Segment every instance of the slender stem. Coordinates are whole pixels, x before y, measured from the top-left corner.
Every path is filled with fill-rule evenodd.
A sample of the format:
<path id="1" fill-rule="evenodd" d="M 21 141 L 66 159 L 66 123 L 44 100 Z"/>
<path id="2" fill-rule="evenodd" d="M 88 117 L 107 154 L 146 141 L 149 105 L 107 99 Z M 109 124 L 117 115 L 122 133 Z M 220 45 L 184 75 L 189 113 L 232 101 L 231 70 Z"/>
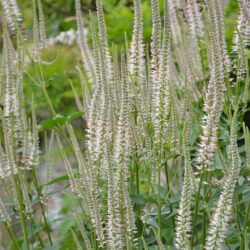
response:
<path id="1" fill-rule="evenodd" d="M 167 159 L 165 159 L 165 165 L 164 163 L 165 173 L 166 180 L 167 190 L 167 195 L 169 201 L 171 197 L 170 183 L 169 176 L 168 166 Z M 171 214 L 173 214 L 173 207 L 170 201 L 169 202 L 169 206 Z M 173 228 L 175 228 L 175 220 L 173 215 L 172 218 Z M 174 156 L 173 159 L 175 158 Z"/>
<path id="2" fill-rule="evenodd" d="M 42 248 L 45 248 L 45 245 L 43 240 L 39 234 L 39 232 L 36 232 L 35 234 L 38 240 L 39 241 Z M 32 218 L 31 223 L 31 231 L 32 229 L 32 225 L 35 225 L 35 221 L 34 218 Z M 32 244 L 32 248 L 33 250 L 33 246 Z"/>
<path id="3" fill-rule="evenodd" d="M 44 249 L 45 248 L 45 244 L 44 244 L 43 240 L 39 234 L 40 233 L 37 233 L 37 237 L 39 241 L 42 248 Z"/>
<path id="4" fill-rule="evenodd" d="M 203 170 L 203 173 L 201 177 L 200 178 L 198 191 L 195 198 L 195 207 L 193 219 L 192 237 L 191 240 L 191 249 L 193 249 L 194 243 L 195 230 L 197 218 L 199 206 L 200 198 L 200 193 L 202 185 L 204 173 L 204 171 L 205 171 L 207 170 Z"/>
<path id="5" fill-rule="evenodd" d="M 139 174 L 139 165 L 137 161 L 137 153 L 136 156 L 135 162 L 136 174 L 136 192 L 138 196 L 140 193 L 140 189 Z"/>
<path id="6" fill-rule="evenodd" d="M 159 166 L 158 169 L 158 234 L 161 239 L 161 166 Z"/>
<path id="7" fill-rule="evenodd" d="M 136 174 L 136 180 L 135 178 L 136 186 L 136 195 L 139 195 L 140 193 L 140 176 L 139 169 L 138 158 L 137 149 L 136 152 L 134 161 L 134 165 Z M 136 204 L 136 211 L 138 219 L 137 227 L 139 236 L 140 236 L 141 232 L 141 222 L 140 224 L 141 209 L 140 204 Z"/>
<path id="8" fill-rule="evenodd" d="M 27 232 L 26 226 L 25 219 L 24 215 L 22 211 L 19 211 L 19 213 L 21 225 L 22 230 L 24 238 L 25 249 L 27 250 L 31 249 L 29 247 L 29 242 Z"/>
<path id="9" fill-rule="evenodd" d="M 134 160 L 136 175 L 136 194 L 139 195 L 140 193 L 140 171 L 138 161 L 138 151 L 136 146 Z M 138 227 L 138 232 L 139 236 L 141 232 L 141 228 L 140 217 L 141 213 L 140 208 L 141 210 L 140 204 L 136 204 L 136 208 L 138 220 L 137 229 Z M 137 116 L 138 112 L 137 107 L 135 104 L 134 119 L 135 124 L 137 127 Z"/>
<path id="10" fill-rule="evenodd" d="M 239 215 L 239 210 L 237 206 L 235 209 L 237 211 L 235 211 L 237 219 L 236 220 L 236 226 L 239 233 L 240 241 L 240 250 L 244 250 L 244 236 L 243 236 L 244 234 L 243 229 L 240 224 L 241 224 L 239 218 L 238 213 Z"/>
<path id="11" fill-rule="evenodd" d="M 95 230 L 92 235 L 93 243 L 93 249 L 96 250 L 98 249 L 97 245 L 96 236 Z"/>
<path id="12" fill-rule="evenodd" d="M 20 217 L 21 227 L 23 235 L 25 247 L 26 250 L 29 250 L 29 241 L 27 231 L 25 217 L 22 209 L 23 201 L 23 195 L 21 190 L 22 190 L 20 185 L 20 181 L 17 174 L 17 176 L 14 175 L 13 177 L 15 186 L 12 188 L 15 188 L 17 193 L 19 203 L 18 212 Z"/>
<path id="13" fill-rule="evenodd" d="M 245 245 L 244 238 L 244 227 L 245 223 L 241 223 L 240 221 L 240 217 L 239 214 L 241 213 L 239 212 L 244 210 L 244 204 L 239 204 L 240 205 L 236 205 L 235 210 L 236 208 L 236 216 L 237 218 L 236 223 L 237 221 L 236 225 L 239 232 L 240 240 L 240 250 L 244 250 L 245 249 L 244 246 Z M 241 203 L 240 202 L 242 199 L 242 194 L 238 194 L 237 199 L 237 203 Z M 247 216 L 246 219 L 247 221 Z"/>
<path id="14" fill-rule="evenodd" d="M 51 111 L 54 117 L 55 115 L 56 117 L 56 112 L 54 108 L 50 98 L 47 91 L 46 87 L 43 83 L 42 87 L 43 93 L 49 106 Z"/>
<path id="15" fill-rule="evenodd" d="M 45 214 L 45 207 L 43 201 L 42 203 L 40 199 L 41 195 L 40 189 L 35 172 L 34 170 L 33 173 L 33 174 L 35 186 L 38 194 L 40 204 L 42 213 L 42 216 L 47 230 L 46 231 L 49 239 L 50 245 L 53 245 L 53 243 L 51 235 L 49 231 L 50 227 Z"/>
<path id="16" fill-rule="evenodd" d="M 203 213 L 202 228 L 202 243 L 203 249 L 205 249 L 206 237 L 206 229 L 207 231 L 206 225 L 207 217 L 206 219 L 207 215 L 206 213 L 206 209 L 205 207 Z M 204 201 L 207 202 L 207 183 L 206 183 L 204 189 Z M 206 170 L 205 175 L 205 179 L 204 177 L 205 182 L 207 182 L 208 177 L 208 173 Z"/>
<path id="17" fill-rule="evenodd" d="M 51 112 L 54 117 L 56 116 L 56 111 L 51 100 L 47 90 L 46 87 L 45 78 L 44 80 L 42 69 L 40 63 L 39 66 L 39 73 L 36 67 L 36 69 L 40 82 L 39 81 L 36 83 L 40 83 L 42 90 L 46 100 Z M 63 128 L 61 127 L 59 128 L 62 134 L 64 139 L 71 151 L 73 151 L 73 149 L 72 145 L 69 140 Z M 32 76 L 29 75 L 29 78 L 30 76 L 32 80 L 36 82 L 32 77 Z M 40 76 L 39 74 L 40 72 Z"/>
<path id="18" fill-rule="evenodd" d="M 18 246 L 17 240 L 15 236 L 11 227 L 6 223 L 5 222 L 5 226 L 9 235 L 14 243 L 15 247 L 16 250 L 20 249 L 19 244 Z"/>
<path id="19" fill-rule="evenodd" d="M 244 246 L 243 249 L 244 249 L 245 246 L 245 248 L 246 249 L 247 249 L 247 245 L 246 247 L 245 244 L 247 241 L 248 243 L 248 239 L 245 239 L 246 234 L 247 230 L 248 219 L 250 215 L 250 202 L 248 202 L 248 204 L 245 217 L 244 223 L 242 231 L 244 242 Z"/>

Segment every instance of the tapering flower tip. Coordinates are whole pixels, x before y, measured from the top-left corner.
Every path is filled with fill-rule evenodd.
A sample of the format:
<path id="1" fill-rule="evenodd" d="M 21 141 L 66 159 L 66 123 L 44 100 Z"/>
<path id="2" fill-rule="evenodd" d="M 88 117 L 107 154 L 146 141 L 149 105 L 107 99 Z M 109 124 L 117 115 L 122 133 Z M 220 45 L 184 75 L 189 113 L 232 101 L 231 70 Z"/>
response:
<path id="1" fill-rule="evenodd" d="M 38 6 L 39 22 L 39 34 L 40 46 L 39 44 L 40 49 L 44 49 L 47 48 L 48 44 L 47 43 L 46 32 L 45 25 L 45 21 L 43 9 L 42 5 L 41 0 L 38 0 Z"/>
<path id="2" fill-rule="evenodd" d="M 96 0 L 96 4 L 97 12 L 98 22 L 99 30 L 102 34 L 100 35 L 100 39 L 104 39 L 108 37 L 105 36 L 107 36 L 106 31 L 106 26 L 104 18 L 103 4 L 103 0 Z"/>
<path id="3" fill-rule="evenodd" d="M 36 1 L 33 2 L 33 41 L 34 45 L 33 49 L 34 59 L 35 61 L 39 61 L 40 59 L 41 50 L 42 50 L 48 47 L 48 44 L 46 36 L 45 21 L 43 9 L 42 5 L 41 0 L 38 0 L 36 4 Z"/>
<path id="4" fill-rule="evenodd" d="M 22 169 L 26 170 L 30 170 L 33 167 L 38 167 L 39 163 L 39 153 L 40 155 L 39 148 L 39 138 L 37 128 L 36 114 L 35 113 L 34 105 L 32 105 L 32 114 L 31 123 L 29 120 L 29 127 L 27 124 L 26 117 L 24 114 L 22 118 L 24 123 L 23 127 L 22 144 L 22 160 L 21 158 L 22 165 Z"/>
<path id="5" fill-rule="evenodd" d="M 103 69 L 104 76 L 109 83 L 112 83 L 113 81 L 114 74 L 112 64 L 108 43 L 108 39 L 104 14 L 102 2 L 102 0 L 96 0 L 97 11 L 98 23 L 99 31 L 100 49 L 101 47 L 99 54 L 100 52 L 100 58 Z"/>
<path id="6" fill-rule="evenodd" d="M 77 41 L 79 45 L 81 52 L 81 54 L 85 69 L 88 76 L 91 80 L 94 76 L 93 75 L 94 67 L 93 63 L 93 59 L 92 55 L 88 46 L 87 39 L 87 31 L 84 27 L 83 21 L 82 18 L 82 14 L 80 0 L 75 0 L 76 18 L 78 34 Z"/>
<path id="7" fill-rule="evenodd" d="M 133 33 L 130 51 L 129 68 L 130 74 L 133 75 L 138 75 L 138 77 L 141 77 L 141 74 L 144 66 L 144 55 L 143 34 L 143 18 L 141 0 L 134 0 L 134 24 Z"/>
<path id="8" fill-rule="evenodd" d="M 195 38 L 198 37 L 202 37 L 204 34 L 204 26 L 203 19 L 201 11 L 201 8 L 197 0 L 189 0 L 185 1 L 185 10 L 188 23 L 192 34 Z"/>
<path id="9" fill-rule="evenodd" d="M 161 18 L 160 13 L 159 4 L 158 0 L 151 0 L 152 10 L 152 31 L 151 42 L 151 46 L 152 62 L 151 60 L 152 68 L 152 78 L 153 84 L 157 84 L 157 79 L 159 76 L 160 59 L 161 49 L 161 35 L 162 31 Z"/>
<path id="10" fill-rule="evenodd" d="M 175 118 L 172 115 L 172 123 L 171 125 L 169 121 L 169 117 L 171 114 L 171 96 L 169 82 L 169 63 L 170 55 L 169 51 L 170 47 L 169 22 L 169 14 L 168 1 L 165 1 L 164 8 L 164 27 L 162 43 L 160 62 L 160 69 L 159 84 L 155 90 L 153 102 L 154 111 L 153 116 L 153 121 L 155 129 L 155 143 L 160 144 L 165 143 L 166 139 L 168 130 L 169 132 L 169 127 L 176 122 Z"/>
<path id="11" fill-rule="evenodd" d="M 178 17 L 178 1 L 174 1 L 168 0 L 170 1 L 164 1 L 167 2 L 168 10 L 169 14 L 169 24 L 171 31 L 172 36 L 175 43 L 178 43 L 181 37 L 181 31 L 179 22 Z"/>
<path id="12" fill-rule="evenodd" d="M 234 42 L 233 47 L 234 51 L 238 51 L 240 43 L 242 43 L 242 44 L 245 49 L 249 47 L 250 45 L 250 4 L 249 0 L 239 0 L 238 2 L 240 10 L 240 13 L 238 17 L 237 24 L 234 36 Z"/>
<path id="13" fill-rule="evenodd" d="M 208 21 L 210 24 L 210 34 L 211 50 L 212 48 L 214 55 L 214 60 L 218 61 L 213 63 L 215 64 L 219 68 L 221 68 L 221 75 L 224 76 L 224 72 L 223 70 L 224 68 L 227 72 L 230 70 L 231 66 L 231 62 L 229 58 L 226 44 L 225 35 L 224 15 L 225 9 L 225 3 L 222 1 L 218 1 L 206 0 L 205 2 L 208 12 Z"/>
<path id="14" fill-rule="evenodd" d="M 18 25 L 20 22 L 21 24 L 23 20 L 22 15 L 16 2 L 16 0 L 1 0 L 1 2 L 3 10 L 6 20 L 7 23 L 11 33 L 15 33 Z"/>

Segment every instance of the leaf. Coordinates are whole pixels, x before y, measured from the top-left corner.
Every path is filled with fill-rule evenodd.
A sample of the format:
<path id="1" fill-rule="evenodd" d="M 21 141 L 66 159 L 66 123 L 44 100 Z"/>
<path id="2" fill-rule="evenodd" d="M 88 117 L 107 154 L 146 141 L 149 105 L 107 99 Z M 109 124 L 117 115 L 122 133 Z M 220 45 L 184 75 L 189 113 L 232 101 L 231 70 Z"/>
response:
<path id="1" fill-rule="evenodd" d="M 130 197 L 133 202 L 133 203 L 138 204 L 145 204 L 145 203 L 144 199 L 142 195 L 130 195 Z"/>
<path id="2" fill-rule="evenodd" d="M 45 184 L 45 186 L 49 186 L 54 184 L 57 183 L 68 180 L 69 179 L 68 175 L 62 175 L 64 176 L 60 176 Z"/>
<path id="3" fill-rule="evenodd" d="M 69 219 L 64 220 L 60 225 L 59 231 L 61 236 L 65 236 L 70 229 L 75 225 L 75 221 L 73 219 L 69 218 Z"/>
<path id="4" fill-rule="evenodd" d="M 67 117 L 67 122 L 71 122 L 76 119 L 81 117 L 84 116 L 84 112 L 72 112 L 74 113 L 70 113 Z"/>
<path id="5" fill-rule="evenodd" d="M 158 225 L 156 221 L 153 217 L 149 216 L 145 216 L 143 219 L 143 220 L 145 223 L 154 227 L 157 229 L 158 229 Z"/>
<path id="6" fill-rule="evenodd" d="M 27 231 L 28 237 L 29 239 L 33 237 L 35 237 L 33 236 L 44 229 L 44 226 L 39 224 L 37 225 L 32 225 L 32 227 L 27 227 Z"/>
<path id="7" fill-rule="evenodd" d="M 84 112 L 72 112 L 66 117 L 60 114 L 58 114 L 54 117 L 52 119 L 48 119 L 41 122 L 38 127 L 39 127 L 39 130 L 42 131 L 48 129 L 54 129 L 58 128 L 62 126 L 66 123 L 69 122 L 69 123 L 78 118 L 83 116 L 84 114 Z"/>
<path id="8" fill-rule="evenodd" d="M 42 131 L 46 129 L 54 129 L 60 127 L 65 124 L 65 123 L 67 120 L 67 118 L 59 114 L 56 115 L 56 116 L 51 119 L 49 119 L 42 121 L 39 125 L 39 130 Z"/>

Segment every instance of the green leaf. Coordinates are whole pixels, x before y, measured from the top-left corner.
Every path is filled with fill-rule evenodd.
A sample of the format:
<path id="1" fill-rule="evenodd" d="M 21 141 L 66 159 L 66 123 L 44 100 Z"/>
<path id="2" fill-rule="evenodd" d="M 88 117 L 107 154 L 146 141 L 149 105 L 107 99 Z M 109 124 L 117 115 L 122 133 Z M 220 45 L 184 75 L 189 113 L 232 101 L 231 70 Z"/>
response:
<path id="1" fill-rule="evenodd" d="M 75 221 L 72 219 L 71 218 L 64 220 L 61 224 L 59 230 L 61 236 L 65 236 L 70 229 L 75 225 Z"/>
<path id="2" fill-rule="evenodd" d="M 154 227 L 157 229 L 158 229 L 158 225 L 156 221 L 153 217 L 149 216 L 144 216 L 144 219 L 142 219 L 146 222 L 145 223 Z"/>
<path id="3" fill-rule="evenodd" d="M 39 130 L 42 131 L 48 129 L 53 129 L 58 128 L 65 124 L 65 123 L 67 120 L 68 119 L 60 114 L 57 114 L 56 116 L 51 119 L 49 119 L 42 121 L 39 125 Z"/>
<path id="4" fill-rule="evenodd" d="M 45 184 L 47 186 L 53 185 L 53 184 L 68 180 L 69 179 L 68 175 L 62 175 L 64 176 L 60 176 Z"/>
<path id="5" fill-rule="evenodd" d="M 83 116 L 84 116 L 84 112 L 72 112 L 74 113 L 70 113 L 67 117 L 67 121 L 69 122 L 72 122 L 74 120 Z"/>
<path id="6" fill-rule="evenodd" d="M 27 227 L 27 230 L 28 238 L 31 238 L 35 236 L 33 235 L 37 235 L 36 234 L 44 229 L 44 226 L 39 224 L 38 225 L 34 224 L 34 225 L 31 226 L 33 227 Z"/>
<path id="7" fill-rule="evenodd" d="M 142 195 L 130 195 L 130 197 L 133 202 L 133 203 L 138 204 L 145 204 L 145 203 L 144 199 Z"/>
<path id="8" fill-rule="evenodd" d="M 38 127 L 39 130 L 42 131 L 48 129 L 54 129 L 58 128 L 62 126 L 67 122 L 69 122 L 69 123 L 78 118 L 83 116 L 84 114 L 84 112 L 72 112 L 66 117 L 60 114 L 58 114 L 54 117 L 50 119 L 45 120 L 40 123 Z"/>

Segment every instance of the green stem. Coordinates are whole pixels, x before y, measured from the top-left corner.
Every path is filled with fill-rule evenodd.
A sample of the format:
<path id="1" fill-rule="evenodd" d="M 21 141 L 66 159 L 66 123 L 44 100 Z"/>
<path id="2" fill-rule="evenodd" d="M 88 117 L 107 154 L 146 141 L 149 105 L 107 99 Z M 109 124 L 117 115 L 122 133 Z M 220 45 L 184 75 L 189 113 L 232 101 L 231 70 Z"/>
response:
<path id="1" fill-rule="evenodd" d="M 139 174 L 139 165 L 137 161 L 137 153 L 136 156 L 135 162 L 136 174 L 136 194 L 139 195 L 140 193 L 140 189 Z"/>
<path id="2" fill-rule="evenodd" d="M 203 249 L 205 249 L 206 237 L 206 230 L 207 230 L 206 226 L 207 216 L 206 212 L 206 208 L 205 207 L 203 213 L 202 228 L 202 243 Z M 207 183 L 206 183 L 204 189 L 204 201 L 207 202 L 207 196 L 208 198 L 207 191 Z M 205 179 L 204 177 L 205 182 L 207 182 L 208 177 L 208 173 L 206 170 L 205 175 Z"/>
<path id="3" fill-rule="evenodd" d="M 43 203 L 42 201 L 41 203 L 40 197 L 41 199 L 41 194 L 40 187 L 39 187 L 35 171 L 33 171 L 33 174 L 35 186 L 39 200 L 40 206 L 42 211 L 42 215 L 44 222 L 45 225 L 47 230 L 46 230 L 49 240 L 51 246 L 53 246 L 53 243 L 51 235 L 49 231 L 50 227 L 45 213 L 45 207 Z"/>
<path id="4" fill-rule="evenodd" d="M 45 84 L 42 84 L 42 87 L 45 98 L 50 108 L 51 112 L 54 117 L 56 116 L 56 112 L 54 107 L 48 94 Z M 73 149 L 72 145 L 69 140 L 63 128 L 61 127 L 59 128 L 66 143 L 70 149 L 72 152 L 73 150 Z"/>
<path id="5" fill-rule="evenodd" d="M 166 158 L 164 166 L 165 168 L 166 186 L 167 184 L 167 194 L 168 200 L 170 200 L 171 197 L 170 186 L 169 174 L 168 169 L 167 159 Z M 171 214 L 173 214 L 173 207 L 170 201 L 169 201 L 169 205 Z M 175 228 L 175 221 L 174 216 L 172 216 L 172 220 L 173 228 Z"/>
<path id="6" fill-rule="evenodd" d="M 44 244 L 43 240 L 39 234 L 40 233 L 37 233 L 37 237 L 39 241 L 42 248 L 43 250 L 45 248 L 45 244 Z"/>
<path id="7" fill-rule="evenodd" d="M 55 115 L 56 117 L 56 112 L 54 108 L 50 98 L 47 91 L 46 87 L 43 83 L 42 87 L 43 93 L 49 106 L 51 111 L 54 117 Z"/>
<path id="8" fill-rule="evenodd" d="M 203 173 L 201 177 L 200 178 L 198 191 L 195 198 L 195 207 L 193 219 L 192 237 L 191 240 L 191 249 L 193 249 L 194 244 L 195 230 L 196 224 L 198 213 L 199 206 L 200 200 L 200 193 L 202 185 L 204 173 L 205 170 L 203 170 Z"/>
<path id="9" fill-rule="evenodd" d="M 50 227 L 45 214 L 45 207 L 43 201 L 42 203 L 40 199 L 41 195 L 40 189 L 35 172 L 34 170 L 33 173 L 34 181 L 37 192 L 39 199 L 41 209 L 42 213 L 42 215 L 44 222 L 45 225 L 47 230 L 46 230 L 49 240 L 51 247 L 53 244 L 53 243 L 51 235 L 49 229 L 50 231 Z"/>
<path id="10" fill-rule="evenodd" d="M 9 235 L 14 243 L 15 247 L 16 250 L 20 249 L 19 245 L 18 244 L 15 236 L 13 232 L 11 226 L 6 223 L 5 222 L 5 226 Z"/>
<path id="11" fill-rule="evenodd" d="M 55 118 L 56 115 L 56 112 L 51 100 L 47 91 L 45 84 L 43 82 L 42 87 L 43 93 L 48 104 L 52 114 Z M 70 148 L 72 149 L 72 146 L 66 135 L 64 130 L 62 129 L 64 128 L 60 128 L 60 130 L 64 138 L 64 139 Z"/>
<path id="12" fill-rule="evenodd" d="M 245 236 L 247 236 L 246 231 L 247 233 L 247 225 L 249 220 L 248 219 L 250 216 L 250 202 L 248 202 L 248 204 L 245 217 L 244 223 L 242 231 L 244 242 L 244 244 L 243 250 L 245 246 L 245 249 L 248 247 L 244 245 L 247 243 L 245 242 L 248 242 L 248 239 L 245 239 Z"/>
<path id="13" fill-rule="evenodd" d="M 92 235 L 93 243 L 93 249 L 96 250 L 98 249 L 96 237 L 96 235 L 95 230 Z"/>
<path id="14" fill-rule="evenodd" d="M 135 181 L 136 187 L 136 195 L 139 196 L 140 194 L 140 176 L 139 169 L 138 158 L 138 154 L 136 153 L 135 155 L 134 164 L 136 175 Z M 140 235 L 142 230 L 140 219 L 141 213 L 141 209 L 140 204 L 136 204 L 136 212 L 138 219 L 137 227 L 138 231 L 138 238 Z"/>
<path id="15" fill-rule="evenodd" d="M 26 223 L 24 214 L 22 209 L 23 203 L 23 198 L 20 183 L 20 179 L 19 181 L 18 175 L 14 175 L 13 178 L 14 182 L 12 183 L 16 185 L 12 188 L 15 188 L 17 193 L 18 198 L 19 206 L 17 210 L 19 214 L 20 218 L 21 227 L 23 235 L 25 247 L 26 250 L 29 250 L 29 243 L 27 231 L 26 227 Z"/>
<path id="16" fill-rule="evenodd" d="M 161 239 L 161 166 L 159 166 L 158 171 L 158 234 Z"/>
<path id="17" fill-rule="evenodd" d="M 29 247 L 29 242 L 27 233 L 25 219 L 24 215 L 22 211 L 19 211 L 19 213 L 21 225 L 22 230 L 24 238 L 25 249 L 27 250 L 31 249 Z"/>

